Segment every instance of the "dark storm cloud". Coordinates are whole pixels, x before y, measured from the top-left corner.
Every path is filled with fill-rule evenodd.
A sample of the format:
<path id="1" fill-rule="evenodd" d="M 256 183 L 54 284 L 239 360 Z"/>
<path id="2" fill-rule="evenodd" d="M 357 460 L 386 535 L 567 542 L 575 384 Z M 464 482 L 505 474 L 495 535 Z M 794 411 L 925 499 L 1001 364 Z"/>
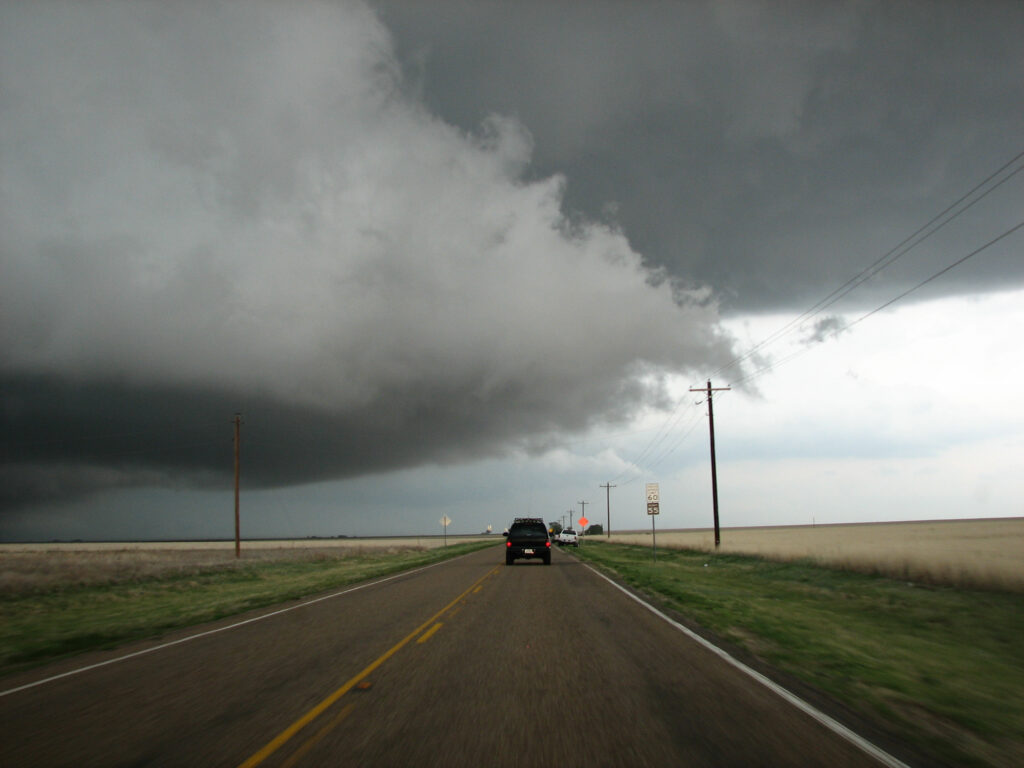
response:
<path id="1" fill-rule="evenodd" d="M 525 379 L 504 381 L 501 392 L 483 398 L 476 382 L 465 382 L 463 388 L 425 384 L 414 394 L 405 390 L 380 392 L 363 407 L 336 411 L 311 408 L 270 397 L 247 396 L 208 389 L 129 385 L 123 382 L 69 382 L 56 377 L 8 377 L 3 381 L 5 461 L 0 470 L 0 506 L 9 507 L 78 498 L 109 487 L 155 486 L 228 488 L 233 470 L 233 410 L 242 410 L 241 462 L 246 488 L 277 487 L 386 471 L 425 463 L 447 464 L 499 455 L 512 446 L 529 451 L 548 447 L 552 429 L 584 429 L 596 415 L 607 421 L 626 417 L 636 403 L 658 398 L 658 392 L 635 381 L 594 378 L 571 389 L 572 403 L 545 395 L 543 387 Z"/>
<path id="2" fill-rule="evenodd" d="M 362 4 L 6 4 L 0 10 L 0 386 L 3 397 L 3 505 L 74 498 L 106 487 L 221 483 L 231 470 L 230 414 L 244 413 L 245 477 L 254 486 L 285 485 L 546 447 L 563 432 L 626 419 L 640 407 L 661 403 L 666 373 L 717 367 L 732 356 L 731 341 L 720 331 L 714 295 L 701 284 L 649 267 L 617 226 L 564 213 L 565 176 L 533 169 L 530 126 L 494 110 L 462 132 L 432 114 L 401 75 L 386 27 Z"/>
<path id="3" fill-rule="evenodd" d="M 496 3 L 379 1 L 384 19 L 396 33 L 404 66 L 419 82 L 425 100 L 444 118 L 469 128 L 491 110 L 518 116 L 536 138 L 535 173 L 564 172 L 569 180 L 565 205 L 596 217 L 609 210 L 646 261 L 715 287 L 727 312 L 802 310 L 857 273 L 1021 150 L 1024 119 L 1024 5 L 1017 2 L 914 2 L 798 3 L 728 2 L 682 3 L 558 2 Z M 860 307 L 880 303 L 1018 223 L 1024 186 L 1020 176 L 944 232 L 848 297 Z M 936 283 L 925 296 L 1002 288 L 1024 282 L 1024 265 L 1017 240 L 994 249 Z"/>

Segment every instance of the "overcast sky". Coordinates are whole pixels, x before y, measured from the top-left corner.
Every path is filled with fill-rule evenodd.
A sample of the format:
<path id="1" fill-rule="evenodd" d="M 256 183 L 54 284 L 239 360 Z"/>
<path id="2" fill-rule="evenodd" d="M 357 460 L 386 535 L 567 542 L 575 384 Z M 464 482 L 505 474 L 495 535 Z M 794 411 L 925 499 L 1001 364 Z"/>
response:
<path id="1" fill-rule="evenodd" d="M 644 528 L 643 483 L 661 482 L 665 528 L 710 524 L 706 401 L 690 387 L 732 385 L 714 399 L 724 526 L 1024 515 L 1024 413 L 1018 393 L 1024 362 L 1018 339 L 1024 310 L 1024 85 L 1024 5 L 1018 2 L 694 3 L 634 2 L 21 3 L 0 1 L 0 385 L 3 393 L 0 540 L 233 537 L 232 416 L 242 412 L 243 533 L 252 537 L 437 533 L 444 513 L 457 534 L 504 528 L 515 514 L 557 519 L 589 500 L 588 517 L 605 522 L 605 483 L 612 483 L 613 527 Z"/>

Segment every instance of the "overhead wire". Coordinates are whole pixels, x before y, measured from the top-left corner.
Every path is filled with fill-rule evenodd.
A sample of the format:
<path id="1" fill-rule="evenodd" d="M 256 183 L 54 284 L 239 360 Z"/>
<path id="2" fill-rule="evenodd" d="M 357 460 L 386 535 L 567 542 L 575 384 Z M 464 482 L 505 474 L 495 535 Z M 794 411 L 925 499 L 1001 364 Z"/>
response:
<path id="1" fill-rule="evenodd" d="M 654 470 L 666 460 L 679 448 L 704 420 L 705 413 L 699 412 L 696 418 L 692 419 L 688 427 L 674 444 L 664 453 L 647 465 L 648 470 Z"/>
<path id="2" fill-rule="evenodd" d="M 851 329 L 863 321 L 891 306 L 939 277 L 943 275 L 1011 235 L 1024 227 L 1024 220 L 1011 228 L 926 278 L 910 288 L 866 313 L 844 326 L 843 331 Z M 816 348 L 812 346 L 805 346 L 789 355 L 740 379 L 730 382 L 730 384 L 739 384 L 749 381 L 774 369 L 783 364 Z"/>
<path id="3" fill-rule="evenodd" d="M 681 400 L 671 414 L 667 417 L 662 426 L 642 451 L 630 463 L 630 468 L 620 472 L 616 477 L 612 478 L 611 482 L 618 482 L 628 474 L 632 468 L 637 466 L 651 455 L 671 433 L 687 413 L 687 409 L 681 409 L 685 401 Z M 621 484 L 627 484 L 638 479 L 634 478 Z"/>
<path id="4" fill-rule="evenodd" d="M 1024 164 L 1019 166 L 965 205 L 956 210 L 962 204 L 995 179 L 1024 156 L 1024 151 L 1021 151 L 939 213 L 865 268 L 799 315 L 756 344 L 745 353 L 713 372 L 713 377 L 750 358 L 763 348 L 773 343 L 796 327 L 830 307 L 861 285 L 891 265 L 973 207 L 1024 169 Z"/>
<path id="5" fill-rule="evenodd" d="M 799 315 L 758 343 L 746 352 L 713 372 L 712 376 L 718 375 L 743 362 L 835 303 L 891 265 L 980 202 L 1023 170 L 1024 163 L 1000 178 L 1006 171 L 1024 157 L 1022 150 L 872 263 Z M 1012 234 L 1023 226 L 1022 222 L 849 324 L 844 329 L 848 329 L 895 303 Z M 677 415 L 681 402 L 666 419 L 664 427 L 630 464 L 635 467 L 650 456 L 672 431 L 683 416 Z M 729 384 L 735 385 L 750 381 L 815 348 L 806 346 Z M 655 465 L 664 461 L 695 428 L 695 423 L 671 450 L 657 459 Z M 614 480 L 618 481 L 628 473 L 623 470 Z M 636 477 L 622 484 L 635 481 Z"/>
<path id="6" fill-rule="evenodd" d="M 1024 220 L 1006 231 L 942 269 L 886 302 L 845 326 L 847 330 L 904 298 L 917 290 L 994 245 L 1024 227 Z"/>

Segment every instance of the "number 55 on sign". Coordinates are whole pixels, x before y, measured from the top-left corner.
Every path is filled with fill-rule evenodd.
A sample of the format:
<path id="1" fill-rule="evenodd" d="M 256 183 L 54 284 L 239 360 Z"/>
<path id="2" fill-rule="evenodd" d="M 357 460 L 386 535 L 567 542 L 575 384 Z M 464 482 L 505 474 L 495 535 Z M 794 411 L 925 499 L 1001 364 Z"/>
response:
<path id="1" fill-rule="evenodd" d="M 659 514 L 660 496 L 658 483 L 648 483 L 646 486 L 647 508 L 647 513 L 650 515 L 655 515 Z"/>

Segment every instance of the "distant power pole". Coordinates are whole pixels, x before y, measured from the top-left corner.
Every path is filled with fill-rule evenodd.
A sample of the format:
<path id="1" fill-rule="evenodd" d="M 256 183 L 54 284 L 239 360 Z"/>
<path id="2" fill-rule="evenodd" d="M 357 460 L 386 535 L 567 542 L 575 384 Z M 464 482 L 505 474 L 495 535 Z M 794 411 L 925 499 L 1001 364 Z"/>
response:
<path id="1" fill-rule="evenodd" d="M 581 519 L 585 517 L 585 506 L 590 502 L 586 501 L 580 501 L 578 502 L 581 506 Z"/>
<path id="2" fill-rule="evenodd" d="M 602 487 L 606 489 L 606 539 L 610 537 L 610 488 L 616 487 L 618 486 L 607 484 L 598 487 Z"/>
<path id="3" fill-rule="evenodd" d="M 706 392 L 708 405 L 710 438 L 710 448 L 712 483 L 713 507 L 715 538 L 715 544 L 716 550 L 720 545 L 719 509 L 718 502 L 716 462 L 712 395 L 713 391 L 729 391 L 731 387 L 712 388 L 710 379 L 708 380 L 706 389 L 689 388 L 691 392 Z"/>
<path id="4" fill-rule="evenodd" d="M 241 413 L 236 413 L 233 420 L 234 424 L 234 511 L 235 533 L 235 552 L 236 558 L 240 558 L 240 508 L 239 491 L 240 485 L 239 481 L 240 473 L 240 437 Z"/>

